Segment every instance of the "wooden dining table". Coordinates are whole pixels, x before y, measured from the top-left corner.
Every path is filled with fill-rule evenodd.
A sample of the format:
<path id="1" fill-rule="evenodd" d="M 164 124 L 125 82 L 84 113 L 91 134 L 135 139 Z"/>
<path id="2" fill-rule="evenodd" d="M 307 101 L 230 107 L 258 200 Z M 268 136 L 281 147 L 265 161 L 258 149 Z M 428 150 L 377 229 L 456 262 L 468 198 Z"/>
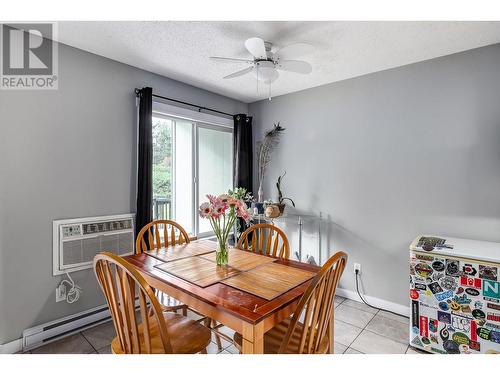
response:
<path id="1" fill-rule="evenodd" d="M 251 277 L 253 272 L 255 277 L 257 271 L 266 272 L 266 267 L 271 268 L 268 262 L 259 262 L 254 271 L 248 266 L 249 262 L 244 263 L 247 268 L 234 273 L 229 272 L 227 278 L 212 282 L 205 286 L 199 281 L 193 282 L 178 273 L 182 266 L 181 262 L 205 265 L 210 261 L 217 247 L 217 243 L 209 240 L 199 240 L 188 244 L 178 245 L 166 249 L 125 256 L 126 260 L 134 265 L 152 287 L 180 301 L 196 312 L 222 324 L 241 334 L 243 338 L 241 352 L 245 354 L 259 354 L 264 353 L 264 334 L 275 326 L 294 313 L 300 298 L 305 291 L 311 280 L 320 268 L 316 266 L 292 260 L 272 258 L 272 269 L 283 269 L 286 274 L 301 273 L 307 276 L 307 280 L 284 291 L 275 296 L 271 294 L 264 297 L 257 292 L 251 293 L 251 285 L 240 287 L 244 280 Z M 229 264 L 231 269 L 231 259 L 242 258 L 238 256 L 242 250 L 233 250 L 233 256 L 229 255 Z M 197 259 L 185 260 L 190 257 Z"/>

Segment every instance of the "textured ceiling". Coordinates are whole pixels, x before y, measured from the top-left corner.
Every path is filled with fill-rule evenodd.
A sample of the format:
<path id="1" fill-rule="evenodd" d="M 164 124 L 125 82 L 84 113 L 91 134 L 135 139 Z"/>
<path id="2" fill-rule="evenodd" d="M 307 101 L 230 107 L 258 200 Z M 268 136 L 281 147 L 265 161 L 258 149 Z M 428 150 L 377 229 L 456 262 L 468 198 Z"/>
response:
<path id="1" fill-rule="evenodd" d="M 250 56 L 243 46 L 247 38 L 257 36 L 280 47 L 294 42 L 307 42 L 315 45 L 315 52 L 302 58 L 312 64 L 313 72 L 306 76 L 288 72 L 282 72 L 279 79 L 272 84 L 272 95 L 277 96 L 345 79 L 500 42 L 500 22 L 278 22 L 98 22 L 59 22 L 59 41 L 66 44 L 202 88 L 246 102 L 253 102 L 267 97 L 268 89 L 261 85 L 258 92 L 255 78 L 252 74 L 225 81 L 222 77 L 247 66 L 236 63 L 221 63 L 210 60 L 209 55 L 245 58 Z"/>

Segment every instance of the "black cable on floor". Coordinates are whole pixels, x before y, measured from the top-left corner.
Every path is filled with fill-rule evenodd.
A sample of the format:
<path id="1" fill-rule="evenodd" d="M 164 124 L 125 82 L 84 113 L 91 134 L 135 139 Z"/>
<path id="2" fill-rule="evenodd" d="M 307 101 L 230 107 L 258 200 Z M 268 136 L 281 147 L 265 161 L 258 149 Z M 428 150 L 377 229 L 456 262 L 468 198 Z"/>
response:
<path id="1" fill-rule="evenodd" d="M 355 270 L 355 277 L 357 294 L 358 294 L 363 303 L 370 307 L 387 312 L 400 316 L 407 318 L 407 316 L 402 314 L 396 313 L 392 311 L 377 307 L 373 306 L 366 301 L 361 294 L 359 290 L 358 275 L 359 277 L 359 270 Z"/>

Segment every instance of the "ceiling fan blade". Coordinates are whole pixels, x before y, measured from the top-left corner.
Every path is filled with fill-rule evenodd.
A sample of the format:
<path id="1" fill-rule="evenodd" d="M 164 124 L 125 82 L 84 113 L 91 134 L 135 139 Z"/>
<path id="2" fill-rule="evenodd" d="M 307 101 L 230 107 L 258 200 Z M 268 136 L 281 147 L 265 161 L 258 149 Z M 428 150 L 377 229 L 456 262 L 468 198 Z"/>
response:
<path id="1" fill-rule="evenodd" d="M 223 79 L 229 79 L 241 76 L 251 72 L 254 68 L 253 66 L 252 66 L 239 71 L 233 73 L 223 77 Z"/>
<path id="2" fill-rule="evenodd" d="M 288 71 L 303 74 L 308 74 L 312 72 L 312 67 L 308 62 L 296 60 L 280 60 L 277 65 L 277 69 L 285 71 Z"/>
<path id="3" fill-rule="evenodd" d="M 253 60 L 244 59 L 236 58 L 229 58 L 225 57 L 211 56 L 210 59 L 217 61 L 228 63 L 244 63 L 253 64 Z"/>
<path id="4" fill-rule="evenodd" d="M 267 54 L 266 52 L 264 40 L 260 38 L 256 37 L 248 39 L 245 42 L 245 46 L 248 51 L 257 59 L 267 59 Z"/>
<path id="5" fill-rule="evenodd" d="M 314 48 L 311 44 L 305 43 L 295 43 L 284 47 L 278 50 L 276 54 L 279 59 L 292 59 L 306 55 L 312 52 Z"/>

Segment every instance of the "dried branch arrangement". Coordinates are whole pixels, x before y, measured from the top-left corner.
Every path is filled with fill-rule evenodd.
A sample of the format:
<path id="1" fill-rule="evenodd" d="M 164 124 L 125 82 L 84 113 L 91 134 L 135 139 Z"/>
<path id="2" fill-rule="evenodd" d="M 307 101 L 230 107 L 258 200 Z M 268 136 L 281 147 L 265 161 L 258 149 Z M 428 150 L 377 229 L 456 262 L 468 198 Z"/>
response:
<path id="1" fill-rule="evenodd" d="M 259 175 L 258 173 L 259 185 L 258 198 L 259 202 L 262 202 L 262 195 L 263 193 L 262 186 L 265 174 L 268 166 L 271 160 L 271 153 L 276 147 L 279 143 L 281 134 L 286 128 L 281 127 L 279 122 L 276 124 L 275 122 L 273 129 L 266 133 L 264 139 L 258 143 L 259 151 Z"/>

